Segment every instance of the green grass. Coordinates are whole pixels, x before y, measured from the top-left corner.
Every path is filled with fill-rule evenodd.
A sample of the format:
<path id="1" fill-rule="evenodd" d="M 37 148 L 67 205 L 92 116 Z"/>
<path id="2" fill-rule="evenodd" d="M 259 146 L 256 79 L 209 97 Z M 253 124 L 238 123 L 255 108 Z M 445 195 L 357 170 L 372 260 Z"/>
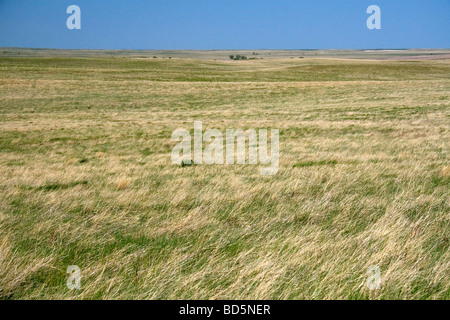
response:
<path id="1" fill-rule="evenodd" d="M 336 165 L 338 161 L 334 160 L 320 160 L 318 161 L 307 161 L 295 163 L 293 166 L 294 168 L 301 167 L 321 166 L 326 165 Z"/>

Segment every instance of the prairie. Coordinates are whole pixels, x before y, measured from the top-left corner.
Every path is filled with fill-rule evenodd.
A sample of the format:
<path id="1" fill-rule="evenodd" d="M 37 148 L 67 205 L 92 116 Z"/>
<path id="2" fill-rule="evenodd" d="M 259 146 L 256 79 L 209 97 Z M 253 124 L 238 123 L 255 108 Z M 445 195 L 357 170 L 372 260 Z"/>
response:
<path id="1" fill-rule="evenodd" d="M 450 60 L 402 61 L 326 58 L 278 58 L 235 61 L 204 59 L 112 57 L 22 57 L 0 56 L 0 299 L 450 299 L 450 173 L 449 152 L 450 130 Z M 177 166 L 171 163 L 171 133 L 178 128 L 192 129 L 195 119 L 203 122 L 204 129 L 280 129 L 280 168 L 275 176 L 261 176 L 257 165 L 211 165 Z M 69 265 L 81 267 L 81 290 L 70 291 L 65 284 Z M 370 265 L 381 268 L 381 288 L 370 291 L 366 284 Z"/>

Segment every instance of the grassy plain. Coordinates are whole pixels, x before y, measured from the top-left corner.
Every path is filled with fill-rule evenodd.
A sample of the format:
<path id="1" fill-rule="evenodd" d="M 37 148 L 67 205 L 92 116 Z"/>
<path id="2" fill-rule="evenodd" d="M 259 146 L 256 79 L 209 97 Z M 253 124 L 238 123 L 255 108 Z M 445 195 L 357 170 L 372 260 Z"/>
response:
<path id="1" fill-rule="evenodd" d="M 80 58 L 60 57 L 0 57 L 0 299 L 351 299 L 450 299 L 450 183 L 449 145 L 450 137 L 450 60 L 416 61 L 387 61 L 299 58 L 240 61 L 101 57 Z M 171 164 L 171 132 L 178 128 L 193 129 L 193 120 L 201 120 L 206 128 L 280 128 L 280 168 L 277 176 L 260 176 L 258 166 L 199 165 L 182 167 Z M 82 289 L 70 292 L 66 286 L 66 267 L 78 264 L 82 273 Z M 370 291 L 365 284 L 368 266 L 379 265 L 382 278 L 381 290 Z"/>

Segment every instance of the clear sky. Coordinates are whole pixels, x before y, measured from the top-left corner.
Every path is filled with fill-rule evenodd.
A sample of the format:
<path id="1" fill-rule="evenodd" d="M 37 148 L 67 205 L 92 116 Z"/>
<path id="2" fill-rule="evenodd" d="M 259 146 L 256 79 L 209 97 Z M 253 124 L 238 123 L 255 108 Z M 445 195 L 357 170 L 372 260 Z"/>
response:
<path id="1" fill-rule="evenodd" d="M 417 48 L 450 48 L 450 0 L 220 0 L 0 0 L 0 46 L 7 47 L 65 48 L 82 49 L 322 49 Z M 67 7 L 74 4 L 81 8 L 81 30 L 67 30 L 66 21 L 69 16 L 66 12 Z M 365 24 L 369 16 L 366 12 L 367 7 L 374 4 L 381 8 L 381 30 L 369 30 Z"/>

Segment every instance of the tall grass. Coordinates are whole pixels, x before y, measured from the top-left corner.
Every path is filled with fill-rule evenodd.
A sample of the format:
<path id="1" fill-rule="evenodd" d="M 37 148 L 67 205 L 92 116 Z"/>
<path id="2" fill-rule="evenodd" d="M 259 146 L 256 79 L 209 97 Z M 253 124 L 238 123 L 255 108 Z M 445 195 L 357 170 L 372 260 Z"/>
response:
<path id="1" fill-rule="evenodd" d="M 305 59 L 234 61 L 227 62 L 172 59 L 66 58 L 0 58 L 0 299 L 235 299 L 450 299 L 449 130 L 450 104 L 450 63 L 446 61 L 403 62 Z M 203 120 L 204 131 L 210 128 L 280 128 L 280 171 L 273 177 L 260 176 L 258 166 L 174 166 L 170 160 L 172 130 L 179 128 L 193 129 L 193 120 Z M 82 274 L 82 290 L 70 291 L 66 286 L 66 268 L 78 264 Z M 382 281 L 380 290 L 370 291 L 365 284 L 368 266 L 380 266 Z"/>

